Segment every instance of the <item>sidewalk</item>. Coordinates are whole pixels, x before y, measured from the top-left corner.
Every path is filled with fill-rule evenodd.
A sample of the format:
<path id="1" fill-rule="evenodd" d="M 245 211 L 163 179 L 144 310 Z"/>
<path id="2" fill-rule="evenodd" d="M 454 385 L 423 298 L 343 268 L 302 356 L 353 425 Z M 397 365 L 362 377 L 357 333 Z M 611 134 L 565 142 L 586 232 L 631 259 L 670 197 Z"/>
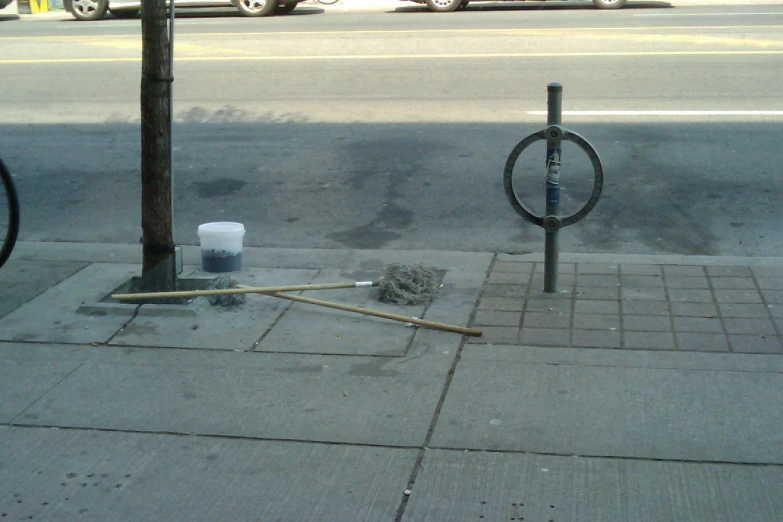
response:
<path id="1" fill-rule="evenodd" d="M 245 249 L 244 270 L 233 275 L 240 283 L 258 286 L 374 279 L 386 263 L 422 262 L 441 271 L 443 288 L 429 306 L 405 307 L 379 304 L 371 288 L 309 292 L 314 297 L 484 330 L 479 339 L 254 294 L 234 310 L 213 307 L 200 297 L 188 305 L 126 305 L 102 299 L 140 271 L 141 249 L 135 245 L 22 243 L 0 275 L 0 511 L 7 520 L 104 520 L 545 521 L 783 521 L 783 417 L 779 405 L 783 387 L 783 259 L 709 258 L 662 256 L 562 255 L 559 294 L 543 294 L 542 256 L 452 252 Z M 199 249 L 185 246 L 183 279 L 213 277 L 200 271 Z"/>

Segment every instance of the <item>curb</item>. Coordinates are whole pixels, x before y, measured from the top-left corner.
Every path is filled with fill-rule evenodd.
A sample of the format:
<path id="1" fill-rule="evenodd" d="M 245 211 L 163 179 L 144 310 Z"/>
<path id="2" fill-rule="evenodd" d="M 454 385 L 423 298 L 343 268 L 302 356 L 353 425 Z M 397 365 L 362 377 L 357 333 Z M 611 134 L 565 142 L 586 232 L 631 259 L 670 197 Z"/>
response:
<path id="1" fill-rule="evenodd" d="M 543 252 L 527 254 L 516 254 L 481 252 L 432 251 L 417 250 L 405 251 L 383 250 L 309 249 L 256 247 L 245 245 L 243 249 L 243 263 L 249 267 L 268 267 L 291 266 L 298 268 L 319 266 L 323 264 L 343 266 L 346 261 L 358 258 L 377 259 L 387 253 L 394 252 L 407 256 L 431 258 L 447 258 L 454 261 L 476 257 L 496 257 L 498 261 L 519 262 L 544 262 Z M 142 246 L 135 244 L 19 241 L 15 248 L 14 257 L 32 261 L 73 261 L 93 263 L 140 263 Z M 695 256 L 675 254 L 649 254 L 576 253 L 561 252 L 560 263 L 596 263 L 629 264 L 737 266 L 765 267 L 783 270 L 783 257 L 705 256 Z M 198 265 L 201 261 L 201 251 L 198 245 L 180 244 L 185 264 Z"/>

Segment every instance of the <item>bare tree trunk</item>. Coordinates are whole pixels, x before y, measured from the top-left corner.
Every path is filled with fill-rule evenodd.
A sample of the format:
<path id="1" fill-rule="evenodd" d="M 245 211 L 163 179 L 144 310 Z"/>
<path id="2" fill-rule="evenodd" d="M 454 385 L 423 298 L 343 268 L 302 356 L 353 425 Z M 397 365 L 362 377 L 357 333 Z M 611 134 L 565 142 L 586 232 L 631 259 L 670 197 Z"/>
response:
<path id="1" fill-rule="evenodd" d="M 169 89 L 173 80 L 169 65 L 169 33 L 167 25 L 167 9 L 165 0 L 141 0 L 142 46 L 141 111 L 142 181 L 143 279 L 145 288 L 150 291 L 170 291 L 176 289 L 177 279 L 172 217 L 171 138 Z"/>

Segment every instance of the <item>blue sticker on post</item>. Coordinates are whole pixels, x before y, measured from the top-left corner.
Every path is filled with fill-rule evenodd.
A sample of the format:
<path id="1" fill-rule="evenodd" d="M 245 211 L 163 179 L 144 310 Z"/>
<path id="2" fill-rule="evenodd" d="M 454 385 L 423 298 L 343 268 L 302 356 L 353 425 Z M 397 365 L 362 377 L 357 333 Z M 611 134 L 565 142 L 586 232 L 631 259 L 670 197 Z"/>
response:
<path id="1" fill-rule="evenodd" d="M 546 190 L 546 201 L 547 205 L 559 205 L 560 199 L 560 186 L 558 185 L 551 184 L 547 181 Z"/>
<path id="2" fill-rule="evenodd" d="M 558 205 L 560 201 L 560 166 L 561 148 L 551 149 L 547 148 L 546 190 L 546 201 L 548 205 Z"/>

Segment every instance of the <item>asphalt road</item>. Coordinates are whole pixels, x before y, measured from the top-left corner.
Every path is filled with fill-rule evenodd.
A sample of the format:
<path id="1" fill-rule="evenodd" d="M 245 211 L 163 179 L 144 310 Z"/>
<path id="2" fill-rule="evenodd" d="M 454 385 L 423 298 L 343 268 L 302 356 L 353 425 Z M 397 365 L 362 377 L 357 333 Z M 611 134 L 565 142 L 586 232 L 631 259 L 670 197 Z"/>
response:
<path id="1" fill-rule="evenodd" d="M 653 1 L 615 12 L 598 11 L 589 6 L 495 7 L 442 15 L 415 8 L 391 12 L 326 14 L 318 8 L 304 8 L 288 16 L 254 20 L 240 18 L 230 9 L 186 13 L 177 21 L 175 80 L 175 237 L 178 243 L 197 244 L 197 224 L 230 219 L 246 224 L 248 245 L 289 247 L 436 249 L 511 252 L 543 251 L 543 232 L 515 215 L 502 189 L 505 160 L 518 140 L 545 126 L 546 83 L 559 80 L 564 86 L 564 125 L 586 137 L 600 153 L 605 171 L 604 193 L 593 213 L 561 233 L 563 251 L 783 256 L 781 186 L 783 146 L 783 8 L 772 5 L 674 8 Z M 22 240 L 136 242 L 140 234 L 140 144 L 139 133 L 140 29 L 138 19 L 79 23 L 62 18 L 0 22 L 0 154 L 15 173 L 23 205 Z M 568 146 L 564 151 L 562 176 L 566 211 L 576 210 L 590 193 L 590 173 L 585 155 Z M 526 203 L 542 207 L 544 152 L 539 146 L 522 155 L 517 170 Z"/>

